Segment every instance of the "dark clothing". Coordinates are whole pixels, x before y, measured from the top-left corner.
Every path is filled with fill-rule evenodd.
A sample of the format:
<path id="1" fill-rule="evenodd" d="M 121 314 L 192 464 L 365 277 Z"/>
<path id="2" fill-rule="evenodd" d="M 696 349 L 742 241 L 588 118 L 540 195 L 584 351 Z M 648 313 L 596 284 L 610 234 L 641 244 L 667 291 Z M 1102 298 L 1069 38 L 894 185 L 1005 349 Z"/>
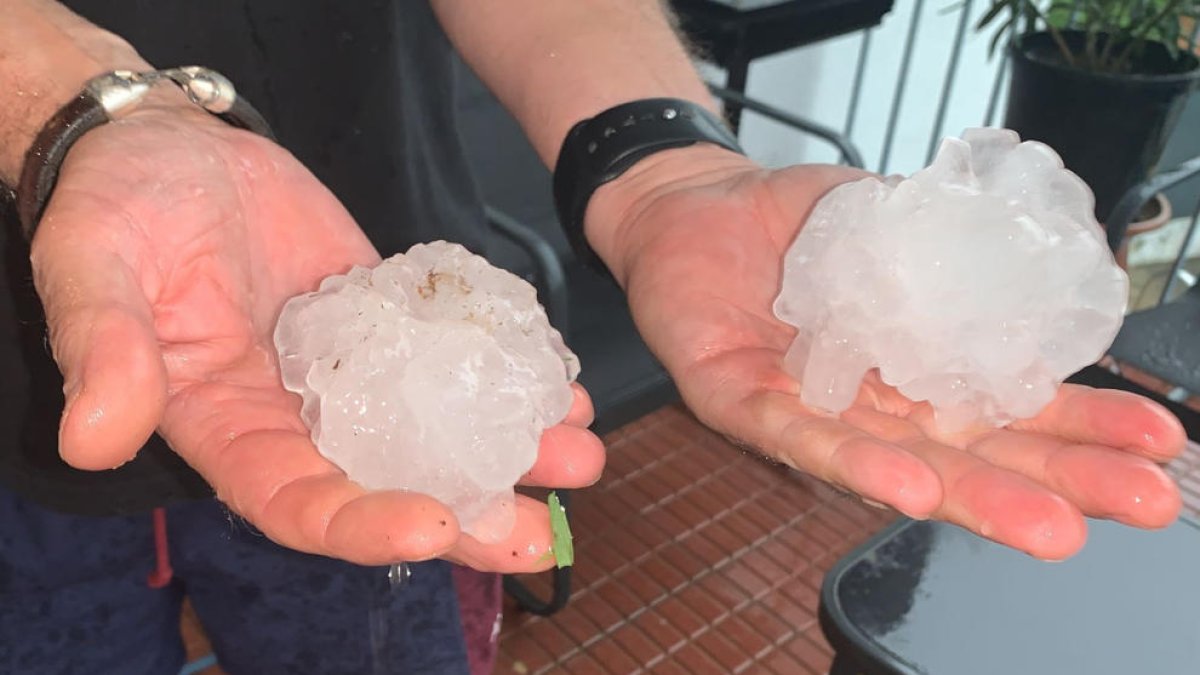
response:
<path id="1" fill-rule="evenodd" d="M 144 0 L 68 0 L 65 4 L 92 21 L 128 39 L 156 68 L 200 63 L 226 74 L 272 125 L 280 141 L 340 198 L 385 257 L 421 241 L 449 239 L 484 254 L 485 230 L 480 198 L 468 167 L 457 130 L 454 103 L 455 74 L 452 49 L 425 0 L 313 2 L 290 0 L 206 0 L 202 2 L 167 2 Z M 17 292 L 18 322 L 7 294 L 0 289 L 0 371 L 7 374 L 0 383 L 0 481 L 50 508 L 84 514 L 138 513 L 175 500 L 211 496 L 208 486 L 156 437 L 135 460 L 118 470 L 99 473 L 75 471 L 60 461 L 56 448 L 58 418 L 63 406 L 61 377 L 47 355 L 37 302 L 32 296 L 26 251 L 9 232 L 7 276 Z"/>
<path id="2" fill-rule="evenodd" d="M 436 561 L 412 565 L 412 583 L 390 591 L 385 568 L 363 567 L 281 548 L 244 524 L 230 519 L 222 507 L 211 499 L 167 508 L 171 559 L 177 573 L 175 582 L 160 590 L 147 587 L 146 579 L 154 564 L 151 516 L 86 517 L 54 513 L 0 490 L 0 672 L 24 675 L 175 675 L 185 661 L 180 634 L 180 607 L 185 592 L 206 629 L 223 669 L 233 675 L 362 675 L 403 673 L 447 675 L 470 672 L 450 564 Z"/>
<path id="3" fill-rule="evenodd" d="M 466 673 L 466 650 L 450 565 L 436 562 L 416 566 L 410 587 L 394 594 L 386 592 L 384 571 L 286 551 L 226 514 L 203 481 L 156 437 L 132 461 L 118 470 L 93 473 L 73 470 L 59 459 L 56 444 L 62 381 L 46 347 L 40 308 L 30 282 L 28 251 L 11 225 L 5 233 L 5 288 L 0 288 L 0 482 L 0 583 L 0 673 L 174 673 L 182 661 L 179 630 L 179 600 L 186 591 L 214 642 L 217 657 L 229 673 L 369 673 L 376 657 L 386 673 Z M 453 95 L 455 74 L 452 49 L 425 0 L 326 2 L 290 0 L 205 0 L 197 3 L 150 0 L 68 0 L 64 3 L 90 20 L 125 37 L 156 67 L 199 64 L 220 70 L 263 113 L 284 145 L 339 197 L 385 257 L 420 241 L 448 238 L 484 254 L 485 231 L 482 207 L 457 134 Z M 486 655 L 499 606 L 499 578 L 456 568 L 452 574 L 478 590 L 461 618 L 475 634 L 468 646 Z M 145 584 L 155 559 L 150 510 L 168 504 L 168 532 L 176 582 L 157 591 Z"/>

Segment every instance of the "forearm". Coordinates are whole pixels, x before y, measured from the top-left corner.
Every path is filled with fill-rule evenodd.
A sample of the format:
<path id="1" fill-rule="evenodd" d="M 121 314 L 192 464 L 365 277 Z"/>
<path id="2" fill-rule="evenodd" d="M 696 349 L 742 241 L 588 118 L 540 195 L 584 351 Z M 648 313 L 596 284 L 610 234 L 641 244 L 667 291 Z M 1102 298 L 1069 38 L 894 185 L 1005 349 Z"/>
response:
<path id="1" fill-rule="evenodd" d="M 142 69 L 147 65 L 128 44 L 116 36 L 90 24 L 57 3 L 46 0 L 0 0 L 0 181 L 15 186 L 25 154 L 37 132 L 56 110 L 78 93 L 89 78 L 104 71 L 122 68 Z"/>
<path id="2" fill-rule="evenodd" d="M 660 0 L 574 0 L 559 2 L 540 0 L 500 0 L 485 2 L 432 0 L 446 32 L 468 62 L 518 120 L 544 162 L 552 168 L 566 134 L 575 123 L 619 104 L 643 98 L 664 97 L 688 99 L 716 111 L 715 102 L 697 73 Z M 619 179 L 599 188 L 589 203 L 585 230 L 588 241 L 622 283 L 631 254 L 623 244 L 622 223 L 656 190 L 695 171 L 704 173 L 744 164 L 745 159 L 711 145 L 702 145 L 659 153 L 639 163 Z"/>
<path id="3" fill-rule="evenodd" d="M 547 2 L 543 0 L 510 0 L 468 3 L 461 0 L 433 0 L 433 5 L 448 35 L 468 62 L 518 120 L 546 165 L 553 166 L 563 139 L 573 124 L 615 105 L 640 98 L 669 97 L 689 99 L 713 108 L 713 102 L 670 23 L 660 0 L 571 0 L 567 2 Z"/>

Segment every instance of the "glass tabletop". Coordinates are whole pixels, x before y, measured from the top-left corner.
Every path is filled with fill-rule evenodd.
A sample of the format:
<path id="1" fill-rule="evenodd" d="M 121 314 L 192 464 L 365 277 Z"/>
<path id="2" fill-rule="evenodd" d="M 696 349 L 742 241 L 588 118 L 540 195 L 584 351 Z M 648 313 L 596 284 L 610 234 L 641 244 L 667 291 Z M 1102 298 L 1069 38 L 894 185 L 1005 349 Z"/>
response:
<path id="1" fill-rule="evenodd" d="M 1082 553 L 1063 563 L 1046 563 L 989 542 L 959 528 L 941 523 L 902 521 L 845 558 L 826 578 L 822 599 L 826 632 L 839 651 L 853 650 L 859 658 L 899 673 L 997 675 L 1052 673 L 1122 674 L 1200 673 L 1200 525 L 1182 519 L 1165 530 L 1147 532 L 1105 521 L 1089 521 L 1090 537 Z"/>

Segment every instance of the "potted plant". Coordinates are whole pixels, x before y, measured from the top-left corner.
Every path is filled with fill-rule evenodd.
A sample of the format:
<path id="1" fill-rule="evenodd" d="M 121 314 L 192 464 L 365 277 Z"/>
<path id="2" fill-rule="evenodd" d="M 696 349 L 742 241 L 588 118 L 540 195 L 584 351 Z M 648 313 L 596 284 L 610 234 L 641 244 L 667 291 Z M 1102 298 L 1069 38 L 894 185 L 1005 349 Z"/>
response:
<path id="1" fill-rule="evenodd" d="M 1043 142 L 1058 151 L 1067 167 L 1082 177 L 1096 194 L 1096 217 L 1103 223 L 1125 191 L 1146 179 L 1160 158 L 1190 92 L 1200 81 L 1200 66 L 1191 29 L 1200 13 L 1200 0 L 994 0 L 977 27 L 994 29 L 993 49 L 1007 38 L 1011 61 L 1010 90 L 1004 125 L 1026 138 Z"/>

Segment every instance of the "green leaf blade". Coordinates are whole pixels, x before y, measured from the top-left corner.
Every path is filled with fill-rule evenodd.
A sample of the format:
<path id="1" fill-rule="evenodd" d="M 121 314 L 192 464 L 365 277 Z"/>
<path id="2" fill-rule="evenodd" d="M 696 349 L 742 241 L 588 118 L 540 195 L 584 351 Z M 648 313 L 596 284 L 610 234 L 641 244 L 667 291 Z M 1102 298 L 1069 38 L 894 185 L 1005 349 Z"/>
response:
<path id="1" fill-rule="evenodd" d="M 547 499 L 550 515 L 550 521 L 552 536 L 551 552 L 554 557 L 556 566 L 560 568 L 572 566 L 574 561 L 573 538 L 566 512 L 555 492 L 551 490 Z"/>

